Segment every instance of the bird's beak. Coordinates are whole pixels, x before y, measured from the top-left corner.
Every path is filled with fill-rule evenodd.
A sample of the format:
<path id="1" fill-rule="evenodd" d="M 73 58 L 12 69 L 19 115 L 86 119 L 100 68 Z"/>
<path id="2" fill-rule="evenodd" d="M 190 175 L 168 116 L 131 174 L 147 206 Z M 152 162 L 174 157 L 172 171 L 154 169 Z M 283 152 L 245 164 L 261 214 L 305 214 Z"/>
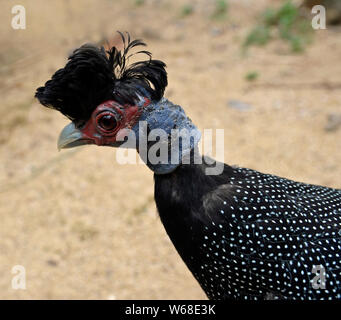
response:
<path id="1" fill-rule="evenodd" d="M 91 143 L 89 140 L 84 138 L 82 132 L 78 129 L 76 128 L 75 124 L 72 122 L 69 124 L 62 130 L 58 139 L 58 150 L 65 148 L 71 148 Z"/>

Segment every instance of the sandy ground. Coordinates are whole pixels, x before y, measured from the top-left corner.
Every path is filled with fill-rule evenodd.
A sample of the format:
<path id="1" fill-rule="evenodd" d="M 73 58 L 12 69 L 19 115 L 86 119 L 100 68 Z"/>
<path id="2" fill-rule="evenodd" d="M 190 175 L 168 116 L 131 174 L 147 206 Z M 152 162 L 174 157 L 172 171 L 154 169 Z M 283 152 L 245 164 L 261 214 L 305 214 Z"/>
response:
<path id="1" fill-rule="evenodd" d="M 156 58 L 163 60 L 168 64 L 169 82 L 166 97 L 182 105 L 199 128 L 225 128 L 225 162 L 248 167 L 301 181 L 341 188 L 341 129 L 329 132 L 324 129 L 329 114 L 341 112 L 341 30 L 336 28 L 316 32 L 313 43 L 304 54 L 292 55 L 282 42 L 276 41 L 265 48 L 253 48 L 246 57 L 241 54 L 240 45 L 259 12 L 268 4 L 276 4 L 281 1 L 259 0 L 231 1 L 228 18 L 218 21 L 210 18 L 214 1 L 193 1 L 196 11 L 187 17 L 180 18 L 181 8 L 188 1 L 147 1 L 138 7 L 134 1 L 95 0 L 69 1 L 21 1 L 27 12 L 27 30 L 13 30 L 10 25 L 12 1 L 2 0 L 0 14 L 0 159 L 0 299 L 206 299 L 204 294 L 177 254 L 160 223 L 153 200 L 153 182 L 151 172 L 142 165 L 119 165 L 116 160 L 116 151 L 109 148 L 85 147 L 57 153 L 56 140 L 61 129 L 68 121 L 62 115 L 42 107 L 33 98 L 35 88 L 45 82 L 57 68 L 64 66 L 67 53 L 84 42 L 102 43 L 105 38 L 111 38 L 116 30 L 129 30 L 133 37 L 143 38 Z M 20 264 L 26 268 L 26 290 L 13 290 L 11 268 Z M 228 105 L 229 100 L 237 100 L 251 105 L 248 111 L 235 110 Z M 245 80 L 245 74 L 257 70 L 260 79 L 252 83 Z"/>

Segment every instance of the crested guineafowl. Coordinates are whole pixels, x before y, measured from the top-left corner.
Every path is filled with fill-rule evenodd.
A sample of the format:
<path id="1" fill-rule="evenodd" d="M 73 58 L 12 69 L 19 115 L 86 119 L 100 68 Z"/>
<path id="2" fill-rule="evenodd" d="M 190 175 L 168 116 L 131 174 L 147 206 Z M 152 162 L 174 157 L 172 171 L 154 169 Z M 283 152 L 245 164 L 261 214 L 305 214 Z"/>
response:
<path id="1" fill-rule="evenodd" d="M 223 164 L 220 174 L 207 174 L 217 163 L 199 155 L 197 145 L 201 137 L 200 132 L 180 107 L 163 97 L 167 82 L 167 75 L 164 62 L 152 59 L 150 52 L 140 51 L 149 58 L 132 64 L 127 63 L 128 54 L 132 48 L 145 45 L 141 40 L 130 40 L 130 36 L 121 34 L 124 47 L 121 51 L 114 47 L 106 51 L 91 45 L 83 45 L 71 54 L 65 67 L 57 71 L 45 85 L 37 89 L 35 96 L 45 106 L 58 110 L 72 121 L 61 133 L 58 142 L 58 148 L 70 148 L 86 144 L 104 146 L 136 148 L 142 159 L 154 173 L 156 206 L 166 231 L 178 252 L 205 292 L 210 299 L 238 299 L 253 300 L 276 299 L 341 299 L 341 190 L 301 183 L 248 169 Z M 158 139 L 146 139 L 154 131 L 159 129 Z M 162 151 L 166 151 L 167 156 L 160 159 Z"/>

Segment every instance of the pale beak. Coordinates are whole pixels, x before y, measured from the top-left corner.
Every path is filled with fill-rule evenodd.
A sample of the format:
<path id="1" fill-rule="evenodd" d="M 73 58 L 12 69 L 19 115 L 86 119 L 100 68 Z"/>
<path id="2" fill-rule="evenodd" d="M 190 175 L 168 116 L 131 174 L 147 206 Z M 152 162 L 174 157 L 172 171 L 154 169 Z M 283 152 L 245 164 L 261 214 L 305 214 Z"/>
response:
<path id="1" fill-rule="evenodd" d="M 82 132 L 78 129 L 76 128 L 75 124 L 72 122 L 69 124 L 62 130 L 58 139 L 58 150 L 67 148 L 71 148 L 91 143 L 89 140 L 84 138 Z"/>

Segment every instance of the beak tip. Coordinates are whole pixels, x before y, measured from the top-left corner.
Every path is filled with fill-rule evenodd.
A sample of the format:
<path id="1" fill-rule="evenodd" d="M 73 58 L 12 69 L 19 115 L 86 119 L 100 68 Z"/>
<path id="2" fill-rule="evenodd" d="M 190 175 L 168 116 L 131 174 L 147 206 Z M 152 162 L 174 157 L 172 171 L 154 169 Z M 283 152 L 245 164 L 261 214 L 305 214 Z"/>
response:
<path id="1" fill-rule="evenodd" d="M 82 133 L 78 130 L 73 122 L 65 127 L 64 127 L 64 128 L 60 134 L 57 144 L 58 151 L 60 151 L 65 148 L 69 148 L 73 146 L 78 146 L 74 143 L 78 142 L 82 140 Z"/>

